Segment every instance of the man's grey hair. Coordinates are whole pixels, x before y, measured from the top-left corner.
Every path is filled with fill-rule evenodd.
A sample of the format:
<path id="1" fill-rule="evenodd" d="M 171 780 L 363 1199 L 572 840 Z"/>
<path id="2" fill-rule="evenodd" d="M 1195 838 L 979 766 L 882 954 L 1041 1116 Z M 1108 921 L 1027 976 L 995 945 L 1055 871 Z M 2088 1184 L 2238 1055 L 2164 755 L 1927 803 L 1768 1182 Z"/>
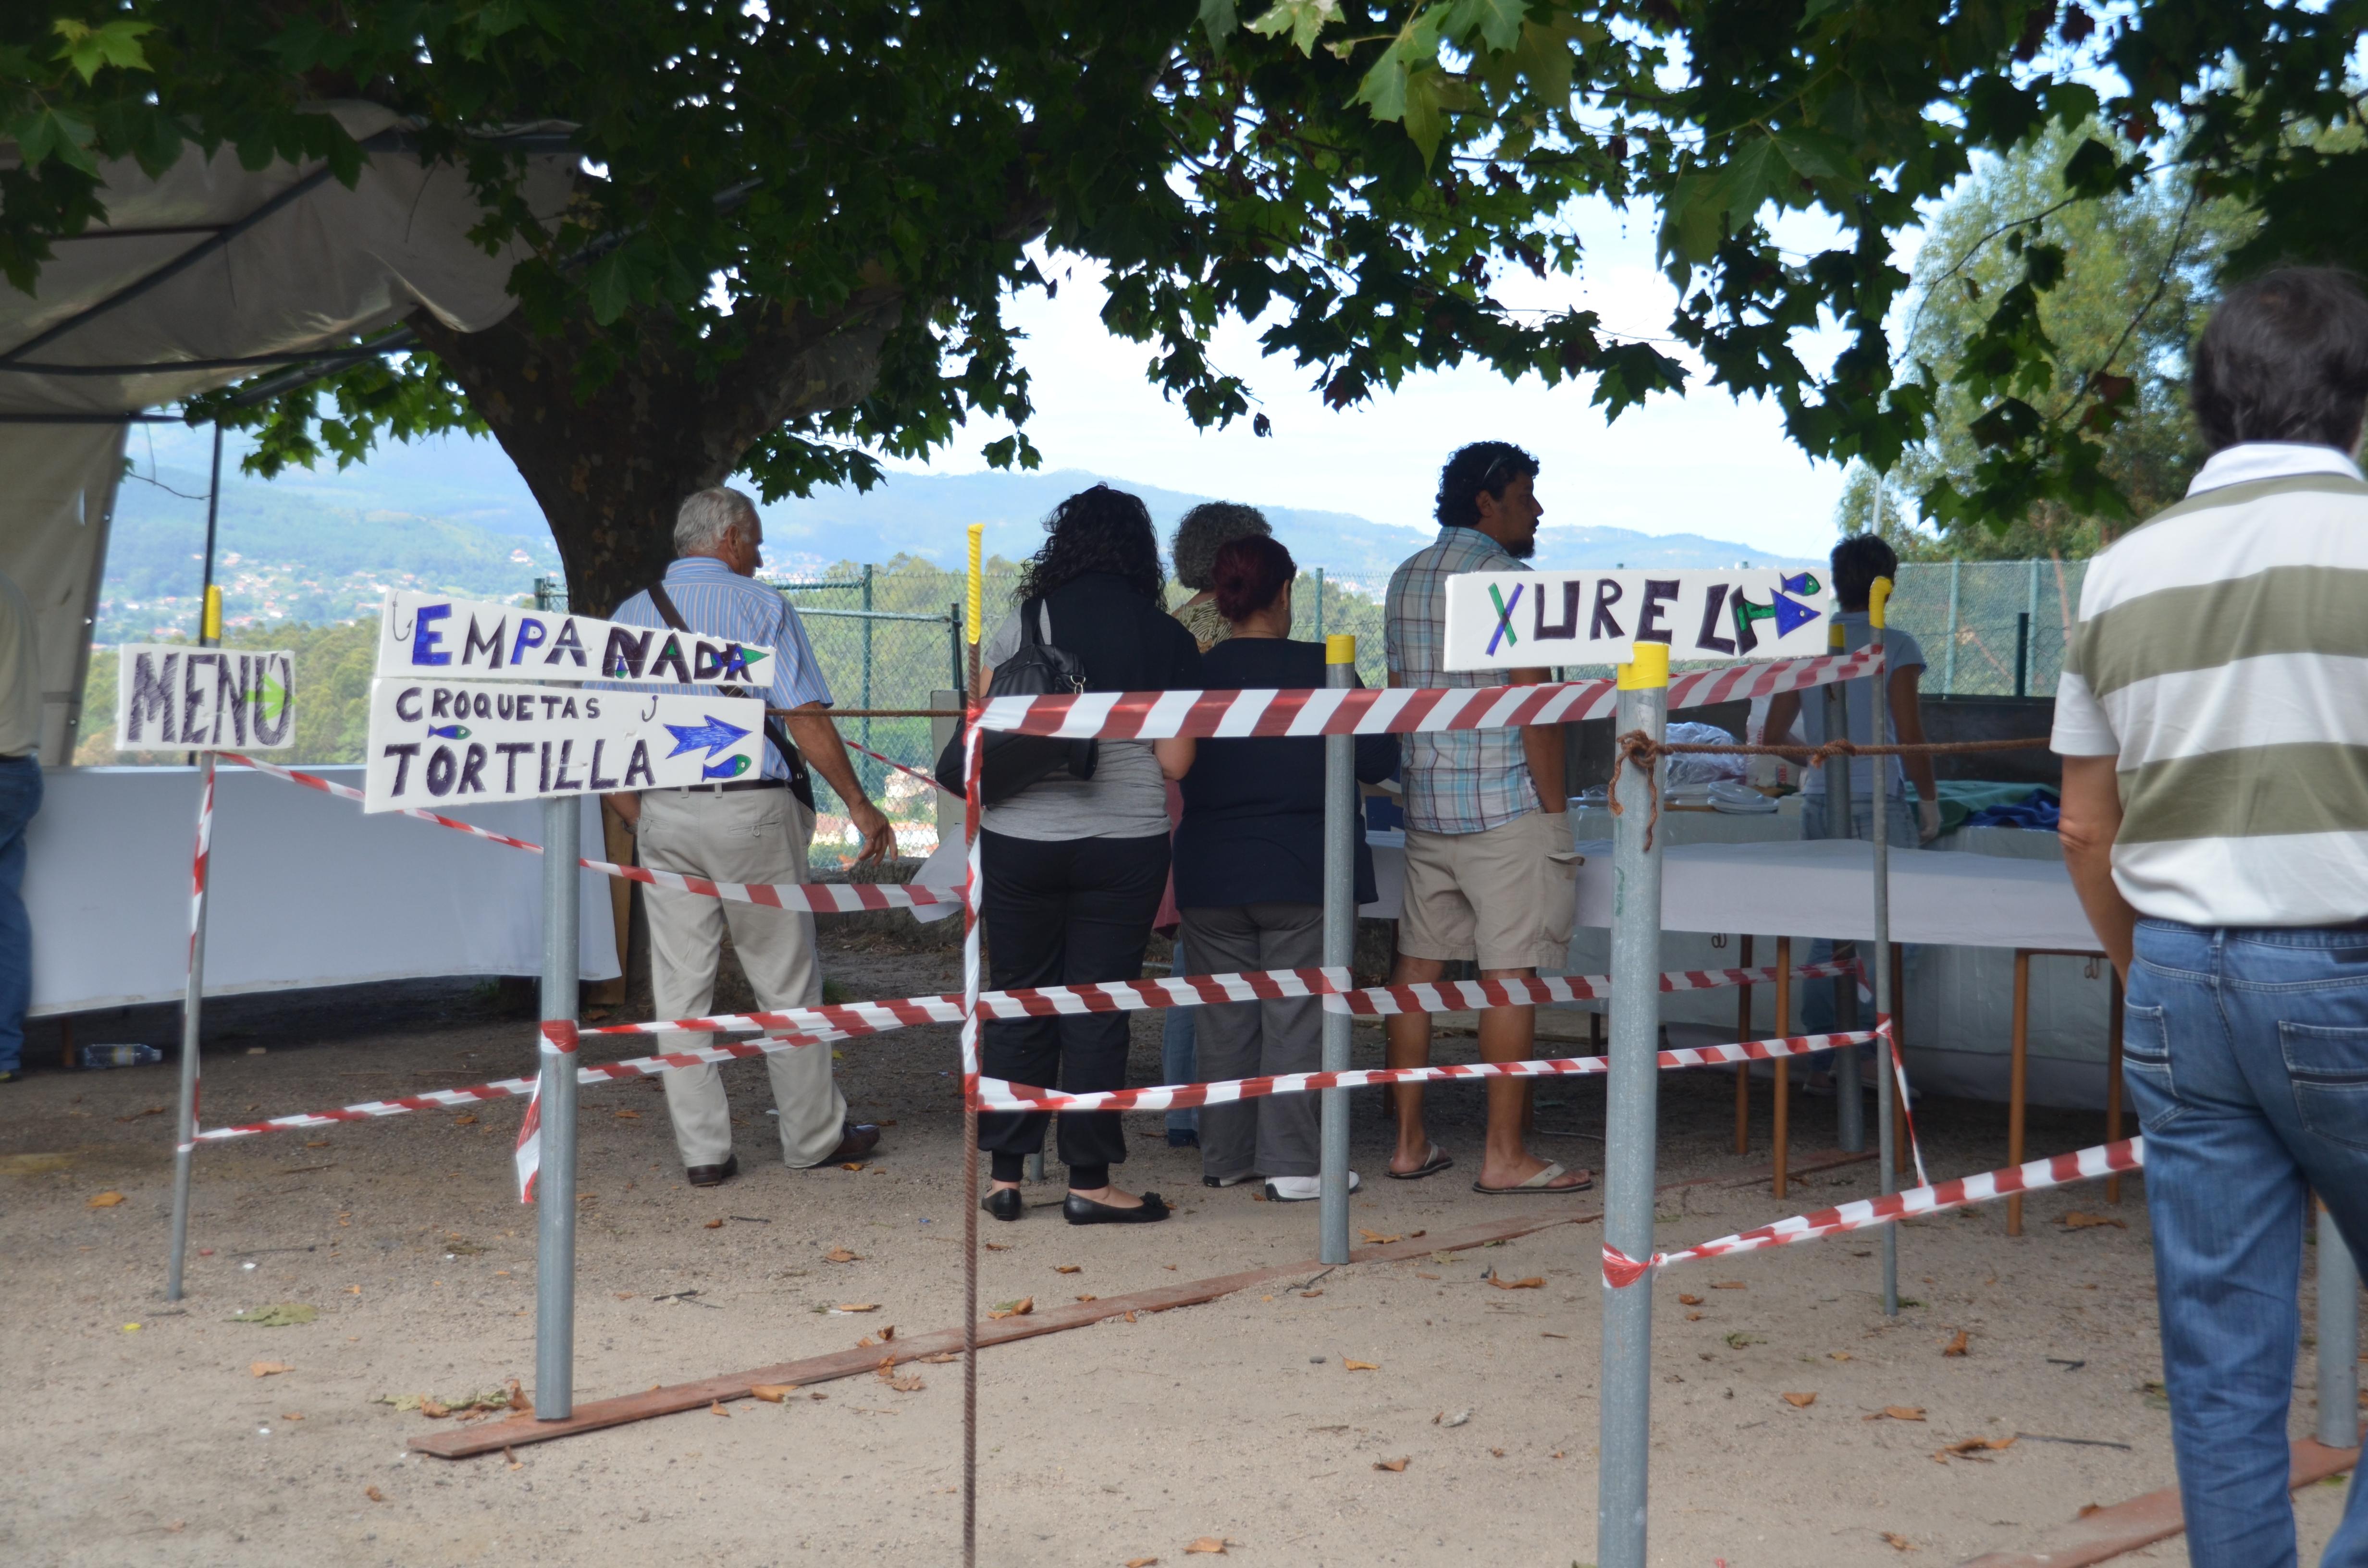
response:
<path id="1" fill-rule="evenodd" d="M 717 486 L 697 492 L 681 503 L 672 535 L 677 556 L 713 553 L 732 529 L 756 524 L 759 520 L 756 506 L 749 495 L 728 487 Z"/>
<path id="2" fill-rule="evenodd" d="M 1215 555 L 1224 544 L 1244 537 L 1271 535 L 1270 524 L 1258 509 L 1240 503 L 1209 502 L 1194 506 L 1181 517 L 1170 548 L 1177 582 L 1198 592 L 1211 590 Z"/>

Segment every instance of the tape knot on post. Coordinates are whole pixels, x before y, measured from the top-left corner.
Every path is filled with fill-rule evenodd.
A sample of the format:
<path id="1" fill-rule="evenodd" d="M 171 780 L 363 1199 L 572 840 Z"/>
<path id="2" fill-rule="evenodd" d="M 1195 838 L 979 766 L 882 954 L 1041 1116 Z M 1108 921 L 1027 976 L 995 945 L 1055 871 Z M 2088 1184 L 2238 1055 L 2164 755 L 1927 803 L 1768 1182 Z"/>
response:
<path id="1" fill-rule="evenodd" d="M 1643 1261 L 1633 1259 L 1618 1249 L 1607 1244 L 1602 1246 L 1602 1265 L 1605 1280 L 1612 1289 L 1623 1289 L 1634 1284 L 1643 1278 L 1659 1262 L 1661 1255 L 1656 1254 L 1650 1259 Z"/>

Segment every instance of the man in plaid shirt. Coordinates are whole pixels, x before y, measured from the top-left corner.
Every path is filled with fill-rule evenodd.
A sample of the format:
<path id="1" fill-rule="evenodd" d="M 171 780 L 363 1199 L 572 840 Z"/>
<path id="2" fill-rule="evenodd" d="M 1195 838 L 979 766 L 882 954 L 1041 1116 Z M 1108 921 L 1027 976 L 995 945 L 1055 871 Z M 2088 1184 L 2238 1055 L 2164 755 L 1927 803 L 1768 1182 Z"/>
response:
<path id="1" fill-rule="evenodd" d="M 1401 984 L 1436 982 L 1452 960 L 1477 960 L 1483 979 L 1526 978 L 1564 962 L 1574 918 L 1576 855 L 1566 828 L 1562 730 L 1551 726 L 1407 733 L 1403 769 L 1406 819 L 1406 881 L 1394 981 Z M 1386 597 L 1385 635 L 1390 685 L 1412 688 L 1475 687 L 1496 683 L 1492 673 L 1443 669 L 1446 579 L 1467 573 L 1526 570 L 1543 510 L 1534 494 L 1537 460 L 1508 442 L 1479 442 L 1457 450 L 1442 471 L 1435 514 L 1442 528 L 1437 540 L 1400 564 Z M 1474 1190 L 1492 1195 L 1567 1192 L 1591 1186 L 1591 1178 L 1531 1154 L 1520 1137 L 1528 1085 L 1512 1078 L 1488 1082 L 1488 1128 Z M 1419 1179 L 1453 1164 L 1426 1135 L 1420 1085 L 1395 1086 L 1399 1140 L 1387 1173 L 1394 1179 Z M 1533 1053 L 1534 1007 L 1491 1008 L 1480 1014 L 1480 1054 L 1488 1062 L 1525 1061 Z M 1388 1063 L 1394 1068 L 1429 1065 L 1431 1036 L 1428 1014 L 1405 1012 L 1388 1020 Z M 1511 672 L 1512 684 L 1543 683 L 1551 673 L 1543 668 Z"/>

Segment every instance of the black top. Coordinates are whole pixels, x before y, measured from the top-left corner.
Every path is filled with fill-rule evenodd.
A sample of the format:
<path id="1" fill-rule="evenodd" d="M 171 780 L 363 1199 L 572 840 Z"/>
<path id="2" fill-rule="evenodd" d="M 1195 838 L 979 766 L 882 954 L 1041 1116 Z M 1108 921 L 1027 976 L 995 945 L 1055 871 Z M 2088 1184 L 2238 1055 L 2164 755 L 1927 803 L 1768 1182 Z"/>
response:
<path id="1" fill-rule="evenodd" d="M 1086 573 L 1044 596 L 1058 646 L 1083 663 L 1088 691 L 1112 691 L 1193 689 L 1205 686 L 1198 643 L 1182 625 L 1115 573 Z"/>
<path id="2" fill-rule="evenodd" d="M 1238 905 L 1262 902 L 1322 903 L 1324 741 L 1320 737 L 1201 739 L 1193 767 L 1181 784 L 1186 809 L 1174 843 L 1175 896 L 1178 907 Z M 1321 643 L 1265 638 L 1234 638 L 1212 647 L 1202 657 L 1203 679 L 1211 689 L 1319 687 L 1326 685 L 1325 649 Z M 1395 734 L 1356 737 L 1355 776 L 1362 782 L 1377 782 L 1395 771 L 1400 751 Z M 1355 898 L 1360 905 L 1377 897 L 1361 812 L 1355 818 Z"/>

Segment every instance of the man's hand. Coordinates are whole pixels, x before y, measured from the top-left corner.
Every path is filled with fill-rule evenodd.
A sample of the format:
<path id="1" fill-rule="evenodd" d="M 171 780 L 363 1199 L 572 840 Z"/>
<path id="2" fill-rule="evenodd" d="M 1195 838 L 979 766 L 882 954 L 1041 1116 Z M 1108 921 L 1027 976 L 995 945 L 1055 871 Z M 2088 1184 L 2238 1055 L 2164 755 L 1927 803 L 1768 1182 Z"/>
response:
<path id="1" fill-rule="evenodd" d="M 1939 804 L 1936 801 L 1924 800 L 1918 802 L 1919 838 L 1919 845 L 1929 845 L 1940 835 L 1941 830 Z"/>
<path id="2" fill-rule="evenodd" d="M 885 815 L 867 799 L 858 796 L 849 807 L 850 820 L 864 836 L 865 844 L 855 863 L 861 864 L 879 860 L 891 855 L 896 846 L 893 824 Z"/>
<path id="3" fill-rule="evenodd" d="M 637 829 L 641 807 L 639 791 L 603 794 L 602 799 L 630 829 Z"/>

